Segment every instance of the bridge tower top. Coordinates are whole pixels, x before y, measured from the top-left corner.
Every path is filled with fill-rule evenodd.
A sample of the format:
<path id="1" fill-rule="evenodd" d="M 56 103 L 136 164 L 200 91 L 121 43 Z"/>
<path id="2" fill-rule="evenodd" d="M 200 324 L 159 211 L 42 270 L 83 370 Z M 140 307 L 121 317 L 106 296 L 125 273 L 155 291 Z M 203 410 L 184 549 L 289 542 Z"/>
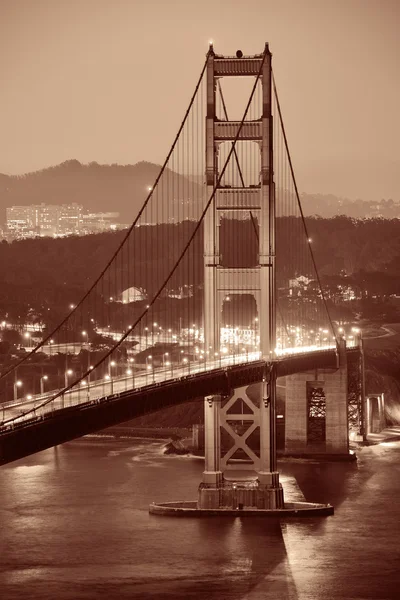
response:
<path id="1" fill-rule="evenodd" d="M 267 360 L 271 359 L 276 346 L 275 287 L 275 198 L 273 174 L 273 142 L 271 54 L 267 43 L 262 54 L 246 57 L 239 49 L 234 56 L 223 56 L 215 54 L 211 43 L 207 61 L 206 169 L 206 181 L 208 198 L 216 190 L 211 207 L 205 219 L 204 237 L 205 299 L 204 330 L 206 347 L 211 351 L 219 351 L 222 313 L 225 299 L 233 294 L 252 296 L 256 302 L 261 355 Z M 221 250 L 223 243 L 222 219 L 252 220 L 258 245 L 257 257 L 253 265 L 243 266 L 240 262 L 227 264 Z M 226 77 L 237 78 L 247 77 L 256 78 L 242 120 L 230 120 L 220 80 Z M 228 163 L 219 159 L 226 144 L 234 148 Z M 217 98 L 221 100 L 222 112 L 217 115 Z M 221 170 L 220 163 L 225 165 Z"/>

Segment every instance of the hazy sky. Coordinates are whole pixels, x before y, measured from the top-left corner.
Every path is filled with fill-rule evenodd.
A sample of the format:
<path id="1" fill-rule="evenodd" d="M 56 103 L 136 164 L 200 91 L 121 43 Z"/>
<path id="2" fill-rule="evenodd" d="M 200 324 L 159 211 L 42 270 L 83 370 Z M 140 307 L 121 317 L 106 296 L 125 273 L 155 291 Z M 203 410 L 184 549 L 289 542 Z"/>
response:
<path id="1" fill-rule="evenodd" d="M 209 39 L 213 39 L 215 52 L 232 55 L 239 47 L 246 54 L 262 52 L 265 41 L 269 42 L 290 144 L 301 191 L 334 193 L 354 198 L 400 198 L 400 0 L 7 0 L 0 0 L 0 172 L 14 174 L 35 170 L 73 158 L 86 162 L 133 164 L 141 160 L 161 163 L 179 126 L 207 52 Z"/>

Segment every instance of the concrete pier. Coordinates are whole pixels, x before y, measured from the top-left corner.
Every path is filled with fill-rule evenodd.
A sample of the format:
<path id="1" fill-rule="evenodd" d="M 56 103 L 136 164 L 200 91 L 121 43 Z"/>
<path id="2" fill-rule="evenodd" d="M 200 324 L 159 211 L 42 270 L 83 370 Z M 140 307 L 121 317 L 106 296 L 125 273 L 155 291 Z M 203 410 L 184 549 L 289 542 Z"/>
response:
<path id="1" fill-rule="evenodd" d="M 336 455 L 349 455 L 348 398 L 347 363 L 344 342 L 339 350 L 337 369 L 318 369 L 301 373 L 297 373 L 286 377 L 285 422 L 285 454 L 292 455 L 313 455 L 317 454 Z"/>

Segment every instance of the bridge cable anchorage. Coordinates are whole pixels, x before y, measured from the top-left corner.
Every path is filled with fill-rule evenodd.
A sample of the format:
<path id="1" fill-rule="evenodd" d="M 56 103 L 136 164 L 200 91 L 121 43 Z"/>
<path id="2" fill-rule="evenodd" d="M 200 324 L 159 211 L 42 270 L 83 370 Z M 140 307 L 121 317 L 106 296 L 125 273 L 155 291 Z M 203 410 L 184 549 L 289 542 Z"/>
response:
<path id="1" fill-rule="evenodd" d="M 277 105 L 278 112 L 281 129 L 283 135 L 285 148 L 295 192 L 295 194 L 303 225 L 305 234 L 308 244 L 310 254 L 320 290 L 321 295 L 324 305 L 335 340 L 337 351 L 339 347 L 339 343 L 331 317 L 328 309 L 325 295 L 319 273 L 317 267 L 313 250 L 309 242 L 310 239 L 301 203 L 296 179 L 293 166 L 291 155 L 289 148 L 288 142 L 279 99 L 273 69 L 272 72 L 272 80 L 275 98 Z"/>
<path id="2" fill-rule="evenodd" d="M 112 354 L 126 339 L 147 314 L 149 310 L 154 304 L 161 294 L 181 263 L 193 241 L 200 227 L 220 185 L 239 138 L 256 90 L 258 82 L 261 76 L 266 55 L 266 51 L 264 51 L 258 72 L 248 101 L 230 150 L 208 200 L 193 231 L 183 249 L 180 253 L 174 265 L 153 297 L 148 303 L 146 308 L 120 338 L 114 346 L 106 352 L 104 356 L 90 369 L 88 369 L 85 373 L 51 397 L 40 403 L 33 408 L 9 419 L 3 421 L 3 425 L 7 424 L 36 411 L 59 398 L 63 396 L 90 375 L 91 372 L 106 361 Z M 155 185 L 147 197 L 138 216 L 135 220 L 124 239 L 100 276 L 92 286 L 89 291 L 93 290 L 95 286 L 110 266 L 113 261 L 138 220 L 149 200 L 155 187 Z M 168 155 L 168 159 L 171 156 L 173 148 L 176 143 L 200 85 L 207 64 L 207 60 L 188 109 L 178 134 Z M 51 335 L 48 335 L 42 343 L 37 346 L 34 351 L 43 346 L 45 342 L 51 339 Z M 72 313 L 70 313 L 59 325 L 54 331 L 55 332 L 65 323 Z M 90 293 L 88 291 L 78 304 L 80 306 Z M 156 185 L 160 179 L 161 172 L 156 180 Z M 168 161 L 166 160 L 162 169 L 164 169 Z M 10 369 L 7 373 L 11 372 L 14 369 Z M 15 369 L 20 363 L 14 366 Z"/>
<path id="3" fill-rule="evenodd" d="M 122 240 L 104 268 L 87 291 L 80 300 L 59 324 L 38 344 L 25 356 L 3 373 L 0 374 L 0 380 L 13 371 L 23 363 L 53 338 L 59 329 L 74 315 L 105 274 L 131 234 L 140 219 L 152 196 L 154 191 L 160 180 L 165 170 L 187 120 L 206 70 L 209 55 L 213 52 L 212 47 L 210 47 L 194 91 L 180 126 L 170 149 L 158 175 L 134 221 L 132 223 Z"/>

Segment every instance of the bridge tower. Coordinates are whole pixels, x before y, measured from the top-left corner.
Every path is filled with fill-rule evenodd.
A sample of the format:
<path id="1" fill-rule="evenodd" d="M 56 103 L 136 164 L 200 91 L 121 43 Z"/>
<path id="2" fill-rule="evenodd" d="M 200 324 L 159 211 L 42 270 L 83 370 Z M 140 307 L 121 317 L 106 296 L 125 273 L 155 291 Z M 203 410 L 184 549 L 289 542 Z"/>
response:
<path id="1" fill-rule="evenodd" d="M 205 348 L 212 354 L 220 351 L 222 308 L 226 296 L 248 294 L 254 296 L 258 314 L 261 358 L 267 362 L 265 380 L 256 385 L 233 390 L 230 397 L 210 396 L 205 398 L 205 469 L 199 491 L 199 508 L 206 508 L 283 508 L 283 492 L 276 469 L 275 413 L 276 381 L 272 360 L 275 343 L 275 201 L 273 171 L 273 143 L 271 54 L 267 43 L 262 55 L 244 56 L 239 50 L 234 58 L 216 55 L 211 44 L 207 64 L 206 163 L 206 175 L 207 197 L 210 198 L 217 187 L 212 203 L 205 218 L 204 231 L 204 326 Z M 226 266 L 220 256 L 220 229 L 221 215 L 227 211 L 254 213 L 259 225 L 257 264 L 250 268 Z M 262 108 L 258 120 L 231 121 L 218 119 L 216 111 L 217 80 L 226 77 L 259 77 L 262 93 Z M 255 142 L 259 148 L 261 169 L 258 184 L 247 187 L 225 187 L 220 184 L 221 177 L 219 156 L 222 144 L 235 142 Z"/>

